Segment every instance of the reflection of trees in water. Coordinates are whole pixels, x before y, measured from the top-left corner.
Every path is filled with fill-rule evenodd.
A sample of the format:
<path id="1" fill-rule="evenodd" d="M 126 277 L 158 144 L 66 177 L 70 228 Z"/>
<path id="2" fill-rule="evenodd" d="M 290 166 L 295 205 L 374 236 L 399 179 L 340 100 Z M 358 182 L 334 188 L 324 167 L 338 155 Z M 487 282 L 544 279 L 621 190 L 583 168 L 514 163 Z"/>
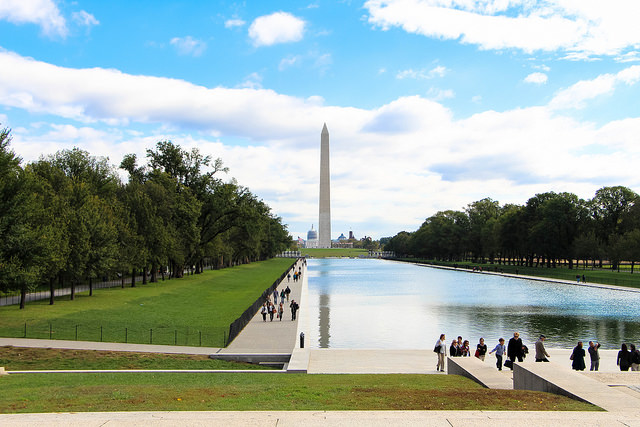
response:
<path id="1" fill-rule="evenodd" d="M 319 296 L 319 338 L 318 342 L 320 348 L 329 348 L 330 340 L 330 295 L 327 293 L 321 293 Z"/>
<path id="2" fill-rule="evenodd" d="M 543 312 L 544 307 L 528 306 L 511 307 L 505 308 L 493 307 L 453 306 L 439 305 L 426 307 L 442 325 L 457 325 L 459 330 L 449 331 L 448 335 L 462 335 L 465 339 L 469 339 L 473 347 L 479 338 L 483 336 L 489 346 L 496 344 L 492 342 L 501 336 L 507 340 L 513 336 L 513 332 L 518 331 L 525 344 L 533 351 L 532 345 L 541 333 L 547 337 L 546 347 L 573 348 L 579 340 L 586 344 L 590 340 L 599 341 L 604 348 L 617 349 L 622 342 L 635 342 L 640 334 L 640 322 L 634 322 L 609 318 L 581 317 Z"/>

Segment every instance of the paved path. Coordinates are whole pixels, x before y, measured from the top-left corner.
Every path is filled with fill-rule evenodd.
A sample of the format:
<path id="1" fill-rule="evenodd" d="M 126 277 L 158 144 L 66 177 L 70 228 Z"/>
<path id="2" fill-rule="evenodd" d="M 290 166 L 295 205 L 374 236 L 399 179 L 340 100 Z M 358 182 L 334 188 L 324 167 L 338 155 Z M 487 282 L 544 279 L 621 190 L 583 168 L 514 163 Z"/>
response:
<path id="1" fill-rule="evenodd" d="M 284 315 L 281 321 L 274 316 L 274 320 L 270 321 L 267 314 L 267 322 L 263 321 L 259 310 L 247 325 L 226 349 L 221 349 L 220 353 L 291 353 L 297 344 L 299 320 L 301 314 L 306 314 L 306 302 L 301 300 L 302 287 L 307 285 L 307 271 L 304 262 L 300 260 L 292 267 L 296 270 L 302 267 L 302 279 L 294 282 L 292 277 L 290 281 L 285 277 L 277 288 L 278 293 L 289 285 L 291 291 L 289 302 L 284 303 Z M 289 305 L 292 300 L 298 301 L 300 307 L 296 320 L 292 321 L 291 311 Z"/>
<path id="2" fill-rule="evenodd" d="M 579 425 L 583 427 L 598 426 L 640 426 L 640 410 L 621 413 L 598 412 L 470 411 L 255 411 L 233 412 L 229 411 L 209 412 L 190 412 L 186 411 L 166 412 L 63 413 L 41 414 L 16 414 L 0 415 L 0 425 L 5 427 L 44 426 L 110 427 L 121 426 L 269 426 L 277 427 L 305 425 L 305 427 L 322 426 L 388 427 L 393 426 L 433 426 L 452 427 L 522 425 L 529 427 L 541 427 Z"/>

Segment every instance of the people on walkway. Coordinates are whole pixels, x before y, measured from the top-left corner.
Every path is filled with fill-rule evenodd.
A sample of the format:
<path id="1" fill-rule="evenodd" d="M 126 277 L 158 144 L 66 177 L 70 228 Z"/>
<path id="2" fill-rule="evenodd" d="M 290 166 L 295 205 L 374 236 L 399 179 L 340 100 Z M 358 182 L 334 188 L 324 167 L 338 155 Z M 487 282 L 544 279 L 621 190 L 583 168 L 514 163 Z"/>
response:
<path id="1" fill-rule="evenodd" d="M 282 298 L 278 308 L 278 317 L 280 321 L 282 321 L 284 309 L 283 306 L 283 300 Z"/>
<path id="2" fill-rule="evenodd" d="M 273 292 L 274 304 L 278 305 L 278 296 L 279 294 L 276 288 L 275 290 L 274 288 Z"/>
<path id="3" fill-rule="evenodd" d="M 535 344 L 535 361 L 538 362 L 548 362 L 550 361 L 546 358 L 551 356 L 547 353 L 547 352 L 544 346 L 544 342 L 546 338 L 545 335 L 541 334 Z"/>
<path id="4" fill-rule="evenodd" d="M 476 348 L 475 356 L 484 362 L 487 351 L 487 346 L 484 341 L 484 338 L 480 338 Z"/>
<path id="5" fill-rule="evenodd" d="M 593 341 L 589 341 L 589 346 L 588 350 L 590 357 L 591 363 L 590 367 L 590 371 L 598 371 L 599 367 L 600 356 L 599 353 L 600 343 L 594 343 Z"/>
<path id="6" fill-rule="evenodd" d="M 456 339 L 454 339 L 450 347 L 449 352 L 450 357 L 458 357 L 462 355 L 461 349 Z"/>
<path id="7" fill-rule="evenodd" d="M 272 322 L 275 314 L 276 312 L 276 308 L 274 304 L 272 303 L 271 303 L 268 308 L 269 312 L 270 321 Z"/>
<path id="8" fill-rule="evenodd" d="M 299 308 L 299 307 L 298 303 L 294 300 L 292 299 L 290 306 L 291 311 L 292 315 L 292 321 L 296 320 L 296 313 Z"/>
<path id="9" fill-rule="evenodd" d="M 618 352 L 616 364 L 619 366 L 621 371 L 628 371 L 631 364 L 631 353 L 628 351 L 626 343 L 622 343 L 620 352 Z"/>
<path id="10" fill-rule="evenodd" d="M 440 339 L 436 343 L 434 348 L 434 352 L 436 352 L 438 358 L 436 370 L 444 373 L 444 363 L 446 355 L 446 343 L 445 338 L 446 340 L 445 334 L 441 334 Z"/>
<path id="11" fill-rule="evenodd" d="M 577 346 L 574 348 L 570 358 L 572 361 L 572 369 L 580 371 L 584 371 L 586 367 L 584 359 L 586 355 L 584 348 L 583 350 L 583 345 L 582 341 L 578 341 Z"/>
<path id="12" fill-rule="evenodd" d="M 263 318 L 263 322 L 266 322 L 266 318 L 268 311 L 267 307 L 267 303 L 265 302 L 262 307 L 261 309 L 261 313 Z"/>
<path id="13" fill-rule="evenodd" d="M 499 371 L 503 370 L 502 369 L 503 361 L 503 357 L 506 353 L 505 341 L 504 338 L 499 338 L 499 342 L 489 354 L 496 352 L 496 365 Z"/>
<path id="14" fill-rule="evenodd" d="M 287 284 L 287 286 L 285 290 L 286 301 L 289 302 L 290 294 L 291 294 L 291 290 Z"/>
<path id="15" fill-rule="evenodd" d="M 513 336 L 509 341 L 507 349 L 507 355 L 510 361 L 510 369 L 513 370 L 513 365 L 512 365 L 515 361 L 522 362 L 524 354 L 524 346 L 518 332 L 515 332 Z"/>
<path id="16" fill-rule="evenodd" d="M 468 340 L 464 340 L 461 349 L 461 356 L 464 357 L 469 357 L 471 356 L 470 351 L 470 345 Z"/>
<path id="17" fill-rule="evenodd" d="M 632 371 L 639 371 L 640 369 L 640 350 L 637 350 L 634 344 L 630 344 L 630 347 L 629 345 L 631 355 L 630 356 L 630 366 Z"/>

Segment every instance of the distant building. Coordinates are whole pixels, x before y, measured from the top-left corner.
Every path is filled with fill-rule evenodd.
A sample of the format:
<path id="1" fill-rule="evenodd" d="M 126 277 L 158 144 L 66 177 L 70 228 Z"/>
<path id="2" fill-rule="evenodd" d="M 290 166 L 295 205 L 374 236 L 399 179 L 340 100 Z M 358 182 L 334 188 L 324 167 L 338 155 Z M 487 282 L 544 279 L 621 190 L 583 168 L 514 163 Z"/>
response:
<path id="1" fill-rule="evenodd" d="M 354 231 L 349 231 L 349 240 L 355 240 L 355 238 L 353 232 Z"/>
<path id="2" fill-rule="evenodd" d="M 318 234 L 316 230 L 315 231 L 312 223 L 311 231 L 310 229 L 307 234 L 307 238 L 305 246 L 307 248 L 318 248 L 319 243 L 318 240 Z"/>

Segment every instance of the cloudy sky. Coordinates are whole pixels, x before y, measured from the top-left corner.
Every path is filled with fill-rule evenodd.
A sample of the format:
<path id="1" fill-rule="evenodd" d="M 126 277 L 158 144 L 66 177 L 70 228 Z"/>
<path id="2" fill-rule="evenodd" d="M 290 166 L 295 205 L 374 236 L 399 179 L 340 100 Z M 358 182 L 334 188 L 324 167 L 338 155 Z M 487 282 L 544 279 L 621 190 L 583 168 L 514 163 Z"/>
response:
<path id="1" fill-rule="evenodd" d="M 293 236 L 304 236 L 313 223 L 317 229 L 320 132 L 325 121 L 331 135 L 332 203 L 333 238 L 348 231 L 377 238 L 417 229 L 424 219 L 439 210 L 456 209 L 488 196 L 503 203 L 523 203 L 539 191 L 570 191 L 588 199 L 603 185 L 624 185 L 640 192 L 640 24 L 639 0 L 481 0 L 255 1 L 251 2 L 197 1 L 0 0 L 0 124 L 12 129 L 13 148 L 26 162 L 65 148 L 78 147 L 118 164 L 126 152 L 144 157 L 145 150 L 164 138 L 220 159 L 231 169 L 225 179 L 235 178 L 281 215 Z"/>

